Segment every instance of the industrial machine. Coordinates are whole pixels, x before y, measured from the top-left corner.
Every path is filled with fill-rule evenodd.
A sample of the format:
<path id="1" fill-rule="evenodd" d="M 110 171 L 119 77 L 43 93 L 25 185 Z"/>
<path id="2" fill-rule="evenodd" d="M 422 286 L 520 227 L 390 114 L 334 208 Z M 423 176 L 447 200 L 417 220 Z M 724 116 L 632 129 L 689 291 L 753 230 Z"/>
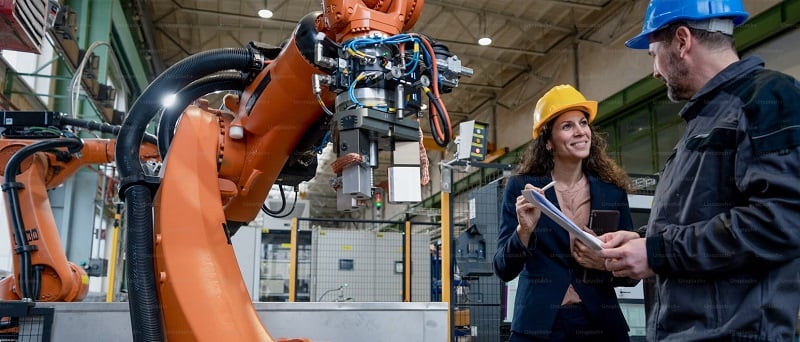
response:
<path id="1" fill-rule="evenodd" d="M 68 261 L 65 254 L 46 192 L 61 184 L 84 166 L 113 162 L 115 141 L 108 139 L 78 139 L 68 127 L 80 127 L 112 134 L 117 134 L 119 127 L 72 118 L 56 112 L 0 112 L 0 164 L 3 170 L 2 187 L 6 200 L 13 252 L 19 257 L 14 258 L 14 274 L 0 280 L 0 300 L 17 300 L 26 298 L 38 301 L 80 301 L 86 296 L 88 289 L 88 277 L 84 268 Z M 140 156 L 146 160 L 159 161 L 154 139 L 150 137 L 140 152 Z"/>
<path id="2" fill-rule="evenodd" d="M 338 159 L 332 164 L 337 177 L 332 181 L 343 210 L 353 210 L 372 196 L 373 176 L 381 151 L 392 154 L 392 165 L 389 169 L 389 202 L 419 201 L 421 194 L 419 183 L 424 183 L 426 163 L 419 120 L 427 111 L 435 143 L 445 146 L 451 138 L 450 119 L 440 96 L 458 85 L 459 78 L 473 74 L 447 48 L 421 33 L 408 33 L 422 12 L 423 0 L 324 0 L 322 13 L 312 13 L 300 20 L 290 39 L 279 48 L 254 42 L 243 48 L 214 50 L 193 55 L 174 65 L 152 82 L 133 105 L 122 125 L 116 144 L 116 161 L 120 175 L 120 196 L 127 204 L 127 270 L 132 329 L 135 341 L 195 341 L 200 340 L 273 341 L 256 313 L 239 272 L 230 240 L 241 225 L 255 218 L 272 184 L 293 185 L 314 177 L 317 149 L 332 140 Z M 225 99 L 225 109 L 212 109 L 204 102 L 186 107 L 177 121 L 172 114 L 159 126 L 168 130 L 159 133 L 164 161 L 159 177 L 148 174 L 141 166 L 138 146 L 151 120 L 160 109 L 160 98 L 174 94 L 179 97 L 199 81 L 213 87 L 218 73 L 233 71 L 239 74 L 241 95 Z M 231 82 L 219 88 L 231 89 Z"/>

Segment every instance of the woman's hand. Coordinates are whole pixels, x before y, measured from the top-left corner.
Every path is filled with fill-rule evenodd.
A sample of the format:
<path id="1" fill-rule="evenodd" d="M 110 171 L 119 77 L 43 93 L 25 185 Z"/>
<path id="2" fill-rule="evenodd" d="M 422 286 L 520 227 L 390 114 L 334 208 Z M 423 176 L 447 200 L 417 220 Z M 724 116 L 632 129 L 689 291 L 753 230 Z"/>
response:
<path id="1" fill-rule="evenodd" d="M 605 261 L 599 253 L 599 252 L 592 249 L 579 240 L 572 234 L 570 234 L 570 240 L 571 252 L 576 261 L 585 268 L 596 269 L 606 271 Z M 596 236 L 593 231 L 583 226 L 583 230 L 592 235 Z"/>
<path id="2" fill-rule="evenodd" d="M 524 245 L 527 247 L 530 239 L 535 229 L 541 214 L 540 209 L 526 200 L 523 195 L 517 196 L 516 206 L 516 210 L 518 222 L 519 223 L 516 229 L 517 234 Z M 530 184 L 526 184 L 524 189 L 532 189 L 544 195 L 544 192 L 540 189 Z"/>

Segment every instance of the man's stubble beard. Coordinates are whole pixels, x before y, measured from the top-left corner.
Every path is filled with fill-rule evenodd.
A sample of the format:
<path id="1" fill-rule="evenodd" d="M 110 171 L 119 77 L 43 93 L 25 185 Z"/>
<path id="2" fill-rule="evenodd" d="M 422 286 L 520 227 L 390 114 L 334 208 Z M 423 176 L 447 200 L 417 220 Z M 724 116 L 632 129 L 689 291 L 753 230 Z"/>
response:
<path id="1" fill-rule="evenodd" d="M 668 91 L 667 95 L 670 100 L 674 102 L 678 102 L 691 99 L 690 98 L 694 95 L 687 85 L 689 76 L 689 70 L 679 57 L 677 52 L 671 50 L 667 56 L 667 67 L 668 65 L 667 76 L 665 78 Z"/>

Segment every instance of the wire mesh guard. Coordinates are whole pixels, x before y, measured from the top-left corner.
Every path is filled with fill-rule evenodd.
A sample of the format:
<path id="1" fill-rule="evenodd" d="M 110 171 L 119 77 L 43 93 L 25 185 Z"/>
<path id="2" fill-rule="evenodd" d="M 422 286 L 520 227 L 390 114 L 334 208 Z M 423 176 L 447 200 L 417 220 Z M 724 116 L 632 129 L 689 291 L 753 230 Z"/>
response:
<path id="1" fill-rule="evenodd" d="M 505 183 L 499 172 L 488 173 L 478 185 L 453 196 L 451 203 L 453 230 L 453 253 L 452 258 L 454 262 L 453 298 L 453 340 L 457 342 L 503 342 L 507 338 L 501 331 L 504 324 L 507 309 L 506 286 L 493 272 L 492 260 L 496 250 L 498 226 Z"/>
<path id="2" fill-rule="evenodd" d="M 404 232 L 404 223 L 387 221 L 375 223 L 352 221 L 348 224 L 356 229 L 333 228 L 333 222 L 301 222 L 301 228 L 304 223 L 309 224 L 312 233 L 310 279 L 310 290 L 313 300 L 321 302 L 335 301 L 376 302 L 430 301 L 430 273 L 429 250 L 430 238 L 427 234 L 416 232 L 407 241 Z M 405 264 L 412 265 L 407 270 Z M 409 254 L 404 253 L 407 247 Z"/>
<path id="3" fill-rule="evenodd" d="M 262 234 L 262 247 L 260 281 L 260 300 L 265 301 L 290 301 L 293 280 L 294 302 L 431 302 L 430 236 L 427 232 L 428 224 L 417 222 L 306 218 L 297 220 L 297 230 L 293 244 L 290 230 L 278 229 L 267 229 Z"/>
<path id="4" fill-rule="evenodd" d="M 15 341 L 23 342 L 34 341 L 50 341 L 53 321 L 54 308 L 39 308 L 35 307 L 35 302 L 29 301 L 0 301 L 0 342 Z"/>

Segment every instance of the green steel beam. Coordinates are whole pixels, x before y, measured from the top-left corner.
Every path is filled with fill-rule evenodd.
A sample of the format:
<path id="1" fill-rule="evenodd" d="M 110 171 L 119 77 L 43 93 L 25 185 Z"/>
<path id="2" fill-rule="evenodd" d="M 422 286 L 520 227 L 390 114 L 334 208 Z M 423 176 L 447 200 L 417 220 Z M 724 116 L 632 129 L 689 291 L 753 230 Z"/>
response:
<path id="1" fill-rule="evenodd" d="M 0 56 L 0 79 L 5 80 L 4 86 L 0 90 L 0 108 L 15 110 L 48 110 L 47 106 L 34 92 L 27 83 L 17 76 L 13 69 L 5 59 Z"/>
<path id="2" fill-rule="evenodd" d="M 86 9 L 88 6 L 88 1 L 84 0 L 63 0 L 60 5 L 71 7 L 75 12 L 79 19 L 76 38 L 78 46 L 83 46 L 86 39 L 81 39 L 85 33 L 85 27 L 84 20 Z M 54 94 L 61 95 L 70 95 L 70 80 L 63 80 L 55 79 L 52 85 L 52 90 Z M 60 96 L 52 99 L 53 106 L 53 110 L 65 113 L 71 113 L 72 109 L 70 106 L 69 98 L 64 98 Z M 55 62 L 54 73 L 59 76 L 72 77 L 73 73 L 67 65 L 66 59 L 62 58 Z"/>
<path id="3" fill-rule="evenodd" d="M 64 80 L 69 80 L 72 78 L 71 77 L 56 75 L 51 75 L 32 73 L 27 73 L 13 72 L 9 71 L 8 74 L 14 76 L 26 76 L 35 77 L 48 78 Z"/>
<path id="4" fill-rule="evenodd" d="M 598 104 L 598 114 L 595 125 L 601 124 L 602 122 L 615 117 L 624 111 L 654 96 L 664 93 L 666 89 L 662 82 L 650 76 L 648 76 L 619 92 L 610 96 Z"/>
<path id="5" fill-rule="evenodd" d="M 93 43 L 99 41 L 104 41 L 110 44 L 111 28 L 111 17 L 113 4 L 117 1 L 99 0 L 90 0 L 89 5 L 89 15 L 85 16 L 87 20 L 88 30 L 87 35 L 89 40 L 81 44 L 83 48 L 87 48 Z M 99 57 L 98 78 L 98 82 L 103 84 L 107 81 L 109 65 L 113 65 L 109 60 L 111 53 L 110 49 L 105 45 L 94 50 L 94 53 Z"/>
<path id="6" fill-rule="evenodd" d="M 749 20 L 735 30 L 735 36 L 738 48 L 740 52 L 745 52 L 757 46 L 761 41 L 778 35 L 791 28 L 800 21 L 800 0 L 788 0 L 774 6 Z"/>
<path id="7" fill-rule="evenodd" d="M 29 92 L 15 91 L 11 91 L 11 94 L 29 95 L 45 97 L 66 99 L 70 96 L 68 95 L 62 95 L 46 93 L 35 93 Z"/>
<path id="8" fill-rule="evenodd" d="M 135 36 L 135 26 L 130 25 L 120 0 L 64 0 L 63 5 L 68 6 L 74 10 L 78 17 L 77 42 L 79 48 L 85 50 L 95 42 L 103 41 L 111 45 L 111 49 L 106 46 L 101 46 L 92 51 L 99 56 L 98 82 L 102 84 L 107 83 L 108 77 L 113 77 L 118 92 L 126 91 L 126 98 L 132 101 L 148 83 L 148 70 L 145 62 L 138 52 Z M 59 97 L 53 100 L 53 110 L 70 113 L 69 97 L 63 98 Z M 61 80 L 53 83 L 53 92 L 60 95 L 69 94 L 70 81 Z M 72 77 L 73 71 L 59 60 L 55 69 L 57 76 Z M 87 114 L 87 104 L 94 104 L 83 96 L 78 106 L 78 114 Z M 92 110 L 105 120 L 110 120 L 108 109 L 91 106 Z M 117 63 L 112 60 L 112 53 L 119 63 L 120 72 L 114 72 L 109 68 L 116 68 Z"/>
<path id="9" fill-rule="evenodd" d="M 112 1 L 104 0 L 84 0 L 82 4 L 82 12 L 78 12 L 80 17 L 79 28 L 79 37 L 86 37 L 87 39 L 78 39 L 78 43 L 81 49 L 86 50 L 95 42 L 105 42 L 109 43 L 111 28 L 111 15 Z M 99 46 L 92 51 L 98 58 L 97 83 L 102 84 L 107 84 L 108 71 L 109 65 L 114 65 L 108 62 L 112 52 L 108 46 Z M 104 114 L 99 111 L 87 97 L 82 96 L 79 108 L 79 112 L 74 115 L 80 117 L 89 113 L 85 108 L 92 108 L 92 112 L 95 116 L 85 117 L 85 119 L 105 121 L 111 121 Z"/>
<path id="10" fill-rule="evenodd" d="M 124 9 L 119 0 L 113 0 L 114 4 L 112 15 L 113 46 L 115 47 L 115 52 L 123 70 L 127 71 L 125 77 L 128 81 L 128 85 L 131 89 L 130 99 L 135 99 L 147 85 L 151 76 L 151 72 L 145 60 L 140 53 L 143 49 L 138 43 L 132 28 L 136 28 L 135 24 L 130 23 L 128 19 L 133 15 L 126 15 Z"/>
<path id="11" fill-rule="evenodd" d="M 94 41 L 108 41 L 110 30 L 110 2 L 106 0 L 67 0 L 62 4 L 73 9 L 79 18 L 78 22 L 76 43 L 81 50 L 85 51 Z M 68 77 L 70 80 L 58 80 L 54 82 L 55 98 L 53 102 L 55 110 L 66 113 L 73 113 L 70 104 L 70 81 L 74 74 L 64 63 L 57 63 L 56 74 L 62 77 Z M 97 79 L 99 83 L 105 83 L 108 63 L 108 54 L 103 54 L 105 47 L 101 47 L 93 51 L 99 58 L 99 62 Z M 72 114 L 78 116 L 88 111 L 84 108 L 89 108 L 99 118 L 103 117 L 96 107 L 84 96 L 80 96 L 77 106 L 77 113 Z"/>

